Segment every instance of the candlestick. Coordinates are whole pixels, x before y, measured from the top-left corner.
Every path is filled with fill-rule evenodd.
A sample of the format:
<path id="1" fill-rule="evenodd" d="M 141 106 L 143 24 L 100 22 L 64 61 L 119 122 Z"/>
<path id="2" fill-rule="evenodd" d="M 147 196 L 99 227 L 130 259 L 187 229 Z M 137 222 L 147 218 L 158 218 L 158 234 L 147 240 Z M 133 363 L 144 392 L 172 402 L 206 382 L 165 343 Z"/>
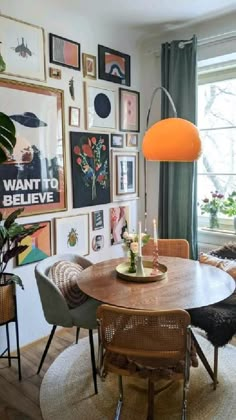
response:
<path id="1" fill-rule="evenodd" d="M 157 242 L 155 243 L 154 241 L 153 256 L 153 269 L 151 273 L 151 276 L 156 276 L 158 273 L 159 272 L 158 267 L 159 263 L 158 265 L 158 249 Z"/>
<path id="2" fill-rule="evenodd" d="M 142 256 L 142 232 L 141 221 L 139 221 L 138 224 L 138 256 Z"/>
<path id="3" fill-rule="evenodd" d="M 154 245 L 157 245 L 157 232 L 156 221 L 157 220 L 153 219 L 153 231 Z"/>
<path id="4" fill-rule="evenodd" d="M 145 277 L 146 275 L 144 271 L 144 269 L 142 261 L 142 257 L 140 256 L 137 257 L 136 268 L 136 276 L 139 277 Z"/>

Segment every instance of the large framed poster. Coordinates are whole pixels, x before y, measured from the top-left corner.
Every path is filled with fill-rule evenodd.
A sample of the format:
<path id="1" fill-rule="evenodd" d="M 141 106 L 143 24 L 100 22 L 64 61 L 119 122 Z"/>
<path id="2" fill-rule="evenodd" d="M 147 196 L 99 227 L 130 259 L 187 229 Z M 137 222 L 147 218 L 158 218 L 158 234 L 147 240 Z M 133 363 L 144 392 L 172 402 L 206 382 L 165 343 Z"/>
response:
<path id="1" fill-rule="evenodd" d="M 0 210 L 5 218 L 14 208 L 25 207 L 22 216 L 66 210 L 65 174 L 64 165 L 65 158 L 64 153 L 64 144 L 63 91 L 47 87 L 0 79 L 1 110 L 10 117 L 15 125 L 17 142 L 12 155 L 8 155 L 8 160 L 0 165 Z"/>

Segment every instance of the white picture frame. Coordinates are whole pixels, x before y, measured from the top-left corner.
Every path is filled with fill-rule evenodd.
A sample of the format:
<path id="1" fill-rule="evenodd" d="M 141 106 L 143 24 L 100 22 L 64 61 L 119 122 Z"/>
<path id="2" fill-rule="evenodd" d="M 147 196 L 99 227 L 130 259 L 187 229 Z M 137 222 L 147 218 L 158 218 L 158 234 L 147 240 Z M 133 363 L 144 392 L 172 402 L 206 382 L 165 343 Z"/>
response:
<path id="1" fill-rule="evenodd" d="M 105 88 L 94 85 L 84 81 L 85 122 L 86 130 L 92 130 L 96 131 L 100 130 L 105 131 L 111 131 L 116 129 L 116 93 L 115 89 Z"/>
<path id="2" fill-rule="evenodd" d="M 137 199 L 139 194 L 138 176 L 139 152 L 125 151 L 112 150 L 111 154 L 112 168 L 112 201 L 120 201 L 133 199 Z"/>
<path id="3" fill-rule="evenodd" d="M 57 218 L 55 218 L 56 244 L 56 253 L 75 253 L 84 256 L 89 254 L 89 214 L 77 214 L 79 215 Z"/>
<path id="4" fill-rule="evenodd" d="M 0 38 L 1 42 L 0 47 L 0 51 L 3 61 L 6 65 L 6 69 L 0 73 L 2 74 L 26 78 L 27 79 L 42 81 L 46 81 L 45 54 L 45 40 L 44 29 L 38 26 L 27 23 L 4 15 L 0 15 Z"/>

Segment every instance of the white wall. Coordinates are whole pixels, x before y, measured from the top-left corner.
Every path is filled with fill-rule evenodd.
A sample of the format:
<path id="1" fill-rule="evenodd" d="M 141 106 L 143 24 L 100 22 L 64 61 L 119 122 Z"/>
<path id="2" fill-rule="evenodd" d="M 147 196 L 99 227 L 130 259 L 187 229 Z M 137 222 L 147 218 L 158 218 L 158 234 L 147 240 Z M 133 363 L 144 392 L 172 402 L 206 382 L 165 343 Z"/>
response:
<path id="1" fill-rule="evenodd" d="M 90 253 L 88 257 L 91 261 L 95 262 L 123 255 L 123 250 L 120 245 L 110 246 L 109 209 L 113 204 L 77 209 L 72 209 L 72 189 L 69 142 L 68 111 L 68 106 L 78 106 L 81 110 L 81 127 L 77 130 L 84 131 L 84 107 L 82 83 L 83 79 L 82 71 L 78 72 L 64 67 L 60 67 L 49 63 L 48 36 L 49 32 L 71 39 L 80 43 L 82 51 L 97 56 L 97 45 L 101 44 L 131 55 L 131 89 L 139 91 L 141 85 L 140 80 L 140 60 L 139 51 L 136 45 L 133 32 L 120 31 L 100 21 L 93 20 L 88 16 L 81 16 L 74 10 L 68 7 L 65 0 L 39 0 L 38 2 L 30 0 L 22 0 L 19 4 L 18 0 L 0 0 L 0 13 L 33 24 L 43 27 L 45 31 L 46 45 L 46 58 L 47 82 L 41 84 L 65 90 L 65 135 L 68 205 L 68 210 L 64 212 L 46 214 L 18 219 L 23 223 L 51 220 L 56 217 L 87 213 L 99 209 L 104 209 L 104 230 L 98 231 L 105 236 L 105 247 L 99 252 L 94 252 L 91 247 L 91 240 L 95 233 L 90 228 Z M 20 346 L 24 345 L 48 334 L 50 330 L 50 326 L 44 320 L 34 274 L 34 264 L 17 268 L 9 263 L 8 272 L 13 271 L 20 275 L 26 288 L 23 292 L 18 286 L 17 292 L 20 338 Z M 139 200 L 134 200 L 129 202 L 125 201 L 123 205 L 130 205 L 130 229 L 136 229 Z M 48 66 L 61 68 L 62 74 L 62 80 L 56 80 L 48 77 Z M 68 82 L 73 75 L 75 83 L 75 102 L 70 98 L 68 86 Z M 119 85 L 101 80 L 96 80 L 97 86 L 114 86 L 118 93 Z M 0 332 L 1 345 L 0 350 L 4 347 L 5 333 L 2 328 Z M 13 349 L 15 345 L 15 334 L 12 326 L 11 331 Z M 28 81 L 28 82 L 37 84 L 37 82 Z"/>
<path id="2" fill-rule="evenodd" d="M 142 51 L 142 82 L 141 91 L 143 100 L 142 103 L 142 118 L 146 117 L 150 103 L 151 95 L 155 87 L 161 86 L 161 66 L 160 61 L 161 43 L 165 42 L 169 42 L 173 40 L 190 39 L 195 33 L 199 41 L 209 39 L 234 31 L 236 33 L 235 29 L 236 13 L 231 14 L 221 18 L 219 18 L 189 27 L 187 27 L 171 32 L 150 37 L 141 42 L 140 46 Z M 158 218 L 158 198 L 159 176 L 159 162 L 148 162 L 148 221 L 149 231 L 151 227 L 152 218 Z M 217 39 L 215 41 L 198 47 L 198 59 L 201 60 L 219 56 L 236 51 L 236 41 L 227 39 L 223 40 Z M 161 99 L 158 93 L 152 109 L 152 118 L 150 118 L 150 123 L 156 121 L 160 118 L 160 113 Z M 142 124 L 145 128 L 145 119 Z"/>

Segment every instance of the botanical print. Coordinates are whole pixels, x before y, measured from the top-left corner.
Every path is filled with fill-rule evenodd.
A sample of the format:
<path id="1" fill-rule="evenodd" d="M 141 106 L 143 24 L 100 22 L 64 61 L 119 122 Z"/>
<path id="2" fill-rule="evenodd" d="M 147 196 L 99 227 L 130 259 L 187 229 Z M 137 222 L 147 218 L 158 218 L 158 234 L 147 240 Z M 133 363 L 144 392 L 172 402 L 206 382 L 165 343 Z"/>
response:
<path id="1" fill-rule="evenodd" d="M 44 81 L 45 79 L 45 66 L 44 43 L 44 32 L 42 28 L 2 15 L 1 14 L 0 21 L 1 64 L 0 71 L 5 73 L 5 74 L 32 79 Z"/>
<path id="2" fill-rule="evenodd" d="M 59 253 L 73 252 L 77 253 L 81 255 L 86 255 L 89 253 L 88 230 L 88 214 L 83 214 L 74 216 L 62 218 L 55 218 L 56 230 L 56 252 Z"/>
<path id="3" fill-rule="evenodd" d="M 62 117 L 63 93 L 59 90 L 0 79 L 0 94 L 3 111 L 11 118 L 15 125 L 17 142 L 12 155 L 9 155 L 7 162 L 0 165 L 0 207 L 6 217 L 13 209 L 21 206 L 25 208 L 23 215 L 36 214 L 64 210 L 66 206 L 65 200 L 64 157 L 63 151 L 64 147 Z"/>
<path id="4" fill-rule="evenodd" d="M 51 255 L 51 223 L 49 221 L 37 223 L 39 226 L 43 227 L 37 231 L 30 236 L 25 237 L 21 242 L 21 245 L 26 245 L 29 247 L 25 251 L 18 255 L 17 260 L 17 265 L 23 265 L 33 263 L 44 259 Z M 35 224 L 27 224 L 23 227 L 29 227 Z"/>
<path id="5" fill-rule="evenodd" d="M 110 216 L 111 238 L 111 245 L 114 245 L 123 242 L 123 234 L 124 232 L 130 230 L 128 229 L 129 211 L 129 207 L 127 206 L 118 206 L 110 209 Z"/>
<path id="6" fill-rule="evenodd" d="M 73 191 L 73 207 L 75 208 L 103 204 L 110 202 L 110 183 L 109 160 L 109 137 L 105 134 L 99 134 L 75 132 L 71 132 L 70 135 L 71 147 L 72 169 Z"/>

